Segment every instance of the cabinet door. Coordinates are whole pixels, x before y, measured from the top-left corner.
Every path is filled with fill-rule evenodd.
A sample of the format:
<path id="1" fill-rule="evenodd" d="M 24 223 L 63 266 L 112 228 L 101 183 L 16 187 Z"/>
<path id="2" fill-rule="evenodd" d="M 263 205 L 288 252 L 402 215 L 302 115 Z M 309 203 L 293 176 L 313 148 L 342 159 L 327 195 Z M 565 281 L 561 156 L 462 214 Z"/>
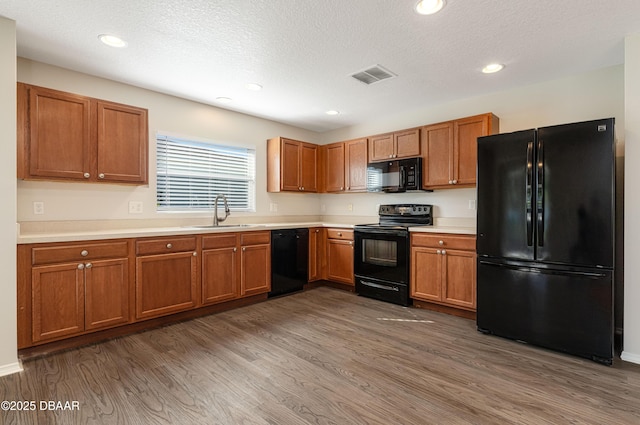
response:
<path id="1" fill-rule="evenodd" d="M 300 172 L 301 166 L 300 159 L 300 142 L 282 138 L 281 143 L 280 174 L 281 190 L 290 191 L 299 191 L 301 186 L 300 181 Z"/>
<path id="2" fill-rule="evenodd" d="M 339 192 L 345 190 L 345 143 L 337 143 L 326 146 L 326 192 Z"/>
<path id="3" fill-rule="evenodd" d="M 437 249 L 433 248 L 419 247 L 414 247 L 411 251 L 411 297 L 421 300 L 430 301 L 441 301 L 443 297 L 442 290 L 442 256 Z"/>
<path id="4" fill-rule="evenodd" d="M 29 125 L 28 150 L 28 176 L 37 178 L 46 177 L 52 178 L 84 180 L 91 177 L 91 142 L 90 113 L 91 104 L 90 99 L 85 97 L 38 87 L 28 87 L 29 97 L 28 107 Z"/>
<path id="5" fill-rule="evenodd" d="M 420 129 L 413 129 L 394 133 L 395 154 L 395 158 L 399 158 L 416 157 L 420 155 Z"/>
<path id="6" fill-rule="evenodd" d="M 445 123 L 422 127 L 421 136 L 422 154 L 424 159 L 423 164 L 423 187 L 444 186 L 448 186 L 453 179 L 453 171 L 452 167 L 453 157 L 453 145 L 454 131 L 452 122 Z"/>
<path id="7" fill-rule="evenodd" d="M 251 245 L 241 247 L 241 296 L 248 296 L 269 292 L 271 289 L 271 260 L 270 245 Z"/>
<path id="8" fill-rule="evenodd" d="M 237 260 L 237 247 L 226 247 L 224 248 L 204 250 L 202 256 L 202 300 L 203 304 L 210 304 L 233 299 L 238 298 Z"/>
<path id="9" fill-rule="evenodd" d="M 309 231 L 309 254 L 308 277 L 309 282 L 322 279 L 322 258 L 321 256 L 323 251 L 322 246 L 323 239 L 322 236 L 321 229 L 317 228 L 311 228 Z"/>
<path id="10" fill-rule="evenodd" d="M 129 259 L 120 259 L 97 261 L 85 264 L 85 329 L 89 330 L 108 327 L 126 323 L 130 321 L 129 304 Z"/>
<path id="11" fill-rule="evenodd" d="M 366 191 L 367 153 L 367 139 L 359 139 L 345 142 L 344 155 L 345 159 L 344 161 L 346 184 L 346 191 Z"/>
<path id="12" fill-rule="evenodd" d="M 37 267 L 32 268 L 32 338 L 33 342 L 55 339 L 79 333 L 84 330 L 84 266 L 80 263 L 68 263 Z"/>
<path id="13" fill-rule="evenodd" d="M 316 145 L 305 143 L 301 143 L 300 150 L 300 163 L 301 168 L 299 172 L 300 178 L 300 190 L 307 192 L 317 192 L 317 163 L 318 149 Z"/>
<path id="14" fill-rule="evenodd" d="M 394 141 L 393 134 L 387 134 L 369 138 L 368 142 L 369 146 L 369 151 L 368 153 L 370 162 L 385 160 L 393 158 L 395 153 L 394 145 Z"/>
<path id="15" fill-rule="evenodd" d="M 181 252 L 180 253 L 146 256 L 138 257 L 136 265 L 136 318 L 141 319 L 165 315 L 195 307 L 196 293 L 196 258 L 192 252 Z"/>
<path id="16" fill-rule="evenodd" d="M 475 309 L 476 305 L 476 257 L 475 252 L 452 250 L 445 250 L 441 256 L 444 263 L 444 270 L 445 274 L 443 277 L 445 283 L 444 288 L 443 301 L 453 305 L 464 307 L 470 309 Z"/>
<path id="17" fill-rule="evenodd" d="M 143 184 L 147 182 L 148 159 L 148 129 L 147 110 L 98 100 L 97 105 L 97 176 L 99 181 L 121 182 Z"/>
<path id="18" fill-rule="evenodd" d="M 458 120 L 454 121 L 454 161 L 453 163 L 455 184 L 462 185 L 475 185 L 476 181 L 477 147 L 477 137 L 489 134 L 489 120 L 487 115 L 482 115 Z"/>
<path id="19" fill-rule="evenodd" d="M 352 285 L 355 283 L 354 274 L 354 258 L 353 241 L 345 240 L 328 239 L 327 254 L 327 276 L 328 280 L 344 283 Z"/>

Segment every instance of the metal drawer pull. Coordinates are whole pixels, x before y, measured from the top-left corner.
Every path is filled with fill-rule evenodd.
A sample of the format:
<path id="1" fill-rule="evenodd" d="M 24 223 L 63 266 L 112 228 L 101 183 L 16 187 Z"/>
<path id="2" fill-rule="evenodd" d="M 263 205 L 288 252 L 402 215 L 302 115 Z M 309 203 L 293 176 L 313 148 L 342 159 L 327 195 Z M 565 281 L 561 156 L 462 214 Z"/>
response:
<path id="1" fill-rule="evenodd" d="M 168 243 L 166 246 L 166 248 L 171 249 L 173 247 L 171 243 Z"/>
<path id="2" fill-rule="evenodd" d="M 80 254 L 82 254 L 80 255 L 84 257 L 88 256 L 89 252 L 86 250 L 82 250 Z"/>
<path id="3" fill-rule="evenodd" d="M 92 263 L 87 263 L 85 266 L 86 269 L 88 269 L 92 268 Z"/>
<path id="4" fill-rule="evenodd" d="M 397 287 L 386 285 L 379 284 L 371 282 L 369 282 L 361 280 L 361 283 L 366 286 L 372 287 L 380 289 L 388 290 L 392 291 L 399 292 L 399 288 Z"/>
<path id="5" fill-rule="evenodd" d="M 442 240 L 441 240 L 437 243 L 440 245 L 444 245 L 444 241 Z"/>
<path id="6" fill-rule="evenodd" d="M 83 270 L 85 268 L 84 264 L 80 263 L 82 264 L 78 264 L 77 268 L 80 270 Z"/>

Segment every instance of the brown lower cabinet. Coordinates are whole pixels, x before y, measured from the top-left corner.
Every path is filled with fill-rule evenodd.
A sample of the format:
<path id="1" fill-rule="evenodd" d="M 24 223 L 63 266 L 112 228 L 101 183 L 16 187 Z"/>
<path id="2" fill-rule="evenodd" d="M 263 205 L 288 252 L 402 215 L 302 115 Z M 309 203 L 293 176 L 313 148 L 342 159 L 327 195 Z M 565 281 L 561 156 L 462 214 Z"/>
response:
<path id="1" fill-rule="evenodd" d="M 196 309 L 202 306 L 267 293 L 271 288 L 270 245 L 270 231 L 151 238 L 18 245 L 18 348 L 22 349 L 171 314 Z"/>
<path id="2" fill-rule="evenodd" d="M 475 311 L 476 305 L 476 272 L 475 235 L 425 234 L 417 234 L 413 233 L 411 239 L 411 297 L 416 300 L 425 301 L 452 307 Z"/>
<path id="3" fill-rule="evenodd" d="M 129 240 L 111 242 L 60 244 L 48 244 L 18 247 L 19 274 L 18 297 L 18 311 L 19 347 L 43 343 L 80 334 L 89 331 L 100 330 L 130 322 L 130 283 Z"/>
<path id="4" fill-rule="evenodd" d="M 326 251 L 327 261 L 327 280 L 353 285 L 355 284 L 354 271 L 354 237 L 353 230 L 334 228 L 330 228 L 326 230 L 327 238 L 327 247 Z"/>

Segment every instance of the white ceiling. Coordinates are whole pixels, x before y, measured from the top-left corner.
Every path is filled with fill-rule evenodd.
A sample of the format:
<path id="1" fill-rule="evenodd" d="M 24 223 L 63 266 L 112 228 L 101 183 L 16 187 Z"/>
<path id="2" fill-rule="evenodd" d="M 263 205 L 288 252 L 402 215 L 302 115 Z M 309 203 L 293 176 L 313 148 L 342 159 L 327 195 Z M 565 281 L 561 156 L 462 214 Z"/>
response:
<path id="1" fill-rule="evenodd" d="M 640 0 L 447 0 L 442 12 L 428 17 L 414 13 L 415 0 L 111 0 L 103 2 L 92 0 L 0 0 L 0 15 L 17 21 L 18 56 L 321 132 L 376 119 L 388 114 L 547 80 L 623 63 L 625 35 L 640 32 Z M 366 86 L 349 75 L 377 63 L 397 74 L 397 78 Z M 100 43 L 97 36 L 103 33 L 119 35 L 129 43 L 126 49 L 113 49 Z M 501 73 L 482 75 L 481 68 L 492 61 L 507 65 Z M 265 87 L 257 93 L 243 87 L 252 81 Z M 231 104 L 218 105 L 216 97 L 232 97 Z M 325 110 L 338 109 L 341 115 L 327 117 Z"/>

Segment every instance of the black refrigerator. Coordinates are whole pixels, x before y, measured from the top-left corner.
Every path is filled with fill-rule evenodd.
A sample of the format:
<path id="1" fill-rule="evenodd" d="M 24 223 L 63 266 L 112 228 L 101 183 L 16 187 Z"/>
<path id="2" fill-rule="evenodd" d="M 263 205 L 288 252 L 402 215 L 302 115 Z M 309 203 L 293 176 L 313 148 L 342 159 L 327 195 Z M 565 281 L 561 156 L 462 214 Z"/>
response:
<path id="1" fill-rule="evenodd" d="M 572 354 L 608 364 L 613 361 L 614 319 L 613 307 L 615 178 L 614 118 L 554 126 L 478 138 L 477 211 L 477 326 L 480 331 Z"/>

